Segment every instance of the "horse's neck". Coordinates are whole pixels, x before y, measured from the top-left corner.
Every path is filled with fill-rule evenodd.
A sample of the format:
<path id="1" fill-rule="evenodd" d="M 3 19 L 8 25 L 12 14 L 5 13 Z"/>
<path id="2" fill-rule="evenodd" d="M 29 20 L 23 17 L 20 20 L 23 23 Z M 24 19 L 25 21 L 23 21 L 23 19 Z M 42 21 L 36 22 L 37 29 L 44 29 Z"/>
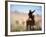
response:
<path id="1" fill-rule="evenodd" d="M 35 15 L 30 15 L 29 18 L 33 18 L 34 16 Z"/>
<path id="2" fill-rule="evenodd" d="M 30 18 L 28 18 L 28 20 L 33 20 Z"/>

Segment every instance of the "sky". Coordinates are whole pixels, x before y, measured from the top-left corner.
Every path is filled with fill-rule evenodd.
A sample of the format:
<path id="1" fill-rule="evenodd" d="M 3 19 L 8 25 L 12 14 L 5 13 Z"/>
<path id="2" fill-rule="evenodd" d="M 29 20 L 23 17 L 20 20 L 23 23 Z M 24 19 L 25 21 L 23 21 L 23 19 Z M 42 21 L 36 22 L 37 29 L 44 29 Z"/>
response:
<path id="1" fill-rule="evenodd" d="M 42 15 L 42 7 L 40 6 L 28 5 L 22 5 L 12 4 L 10 5 L 10 9 L 13 13 L 15 11 L 24 12 L 28 13 L 30 9 L 31 11 L 35 10 L 35 14 L 36 13 L 40 15 Z"/>

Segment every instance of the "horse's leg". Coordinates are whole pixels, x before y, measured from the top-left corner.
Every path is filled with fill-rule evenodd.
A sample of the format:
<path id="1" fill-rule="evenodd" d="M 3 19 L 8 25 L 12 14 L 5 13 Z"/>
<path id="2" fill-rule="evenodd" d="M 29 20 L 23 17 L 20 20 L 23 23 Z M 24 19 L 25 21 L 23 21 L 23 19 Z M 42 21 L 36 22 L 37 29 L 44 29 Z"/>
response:
<path id="1" fill-rule="evenodd" d="M 26 30 L 28 30 L 28 24 L 26 27 Z"/>
<path id="2" fill-rule="evenodd" d="M 30 31 L 31 29 L 31 24 L 30 26 Z"/>

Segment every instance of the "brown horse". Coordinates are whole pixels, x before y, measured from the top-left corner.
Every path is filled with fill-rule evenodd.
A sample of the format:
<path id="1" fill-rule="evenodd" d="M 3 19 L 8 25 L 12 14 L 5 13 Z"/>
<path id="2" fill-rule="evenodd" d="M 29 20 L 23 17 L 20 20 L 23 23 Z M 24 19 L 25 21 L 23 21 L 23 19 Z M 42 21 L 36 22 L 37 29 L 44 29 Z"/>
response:
<path id="1" fill-rule="evenodd" d="M 33 11 L 29 10 L 28 16 L 29 16 L 28 20 L 26 21 L 27 27 L 26 25 L 28 31 L 28 26 L 29 28 L 31 31 L 31 26 L 35 25 L 34 15 L 32 14 L 36 11 L 35 10 Z M 29 26 L 30 26 L 30 27 L 29 27 Z"/>

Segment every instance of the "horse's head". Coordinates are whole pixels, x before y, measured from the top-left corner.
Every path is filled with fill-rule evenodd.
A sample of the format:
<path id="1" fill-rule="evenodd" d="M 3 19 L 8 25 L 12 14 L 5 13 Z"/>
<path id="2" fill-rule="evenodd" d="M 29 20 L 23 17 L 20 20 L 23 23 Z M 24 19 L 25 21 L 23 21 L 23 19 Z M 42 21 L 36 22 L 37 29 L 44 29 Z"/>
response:
<path id="1" fill-rule="evenodd" d="M 36 10 L 33 11 L 29 10 L 29 15 L 28 13 L 29 16 L 33 14 L 35 11 Z"/>
<path id="2" fill-rule="evenodd" d="M 35 11 L 36 10 L 32 11 L 30 9 L 28 14 L 29 18 L 32 18 L 33 16 L 33 14 Z"/>

